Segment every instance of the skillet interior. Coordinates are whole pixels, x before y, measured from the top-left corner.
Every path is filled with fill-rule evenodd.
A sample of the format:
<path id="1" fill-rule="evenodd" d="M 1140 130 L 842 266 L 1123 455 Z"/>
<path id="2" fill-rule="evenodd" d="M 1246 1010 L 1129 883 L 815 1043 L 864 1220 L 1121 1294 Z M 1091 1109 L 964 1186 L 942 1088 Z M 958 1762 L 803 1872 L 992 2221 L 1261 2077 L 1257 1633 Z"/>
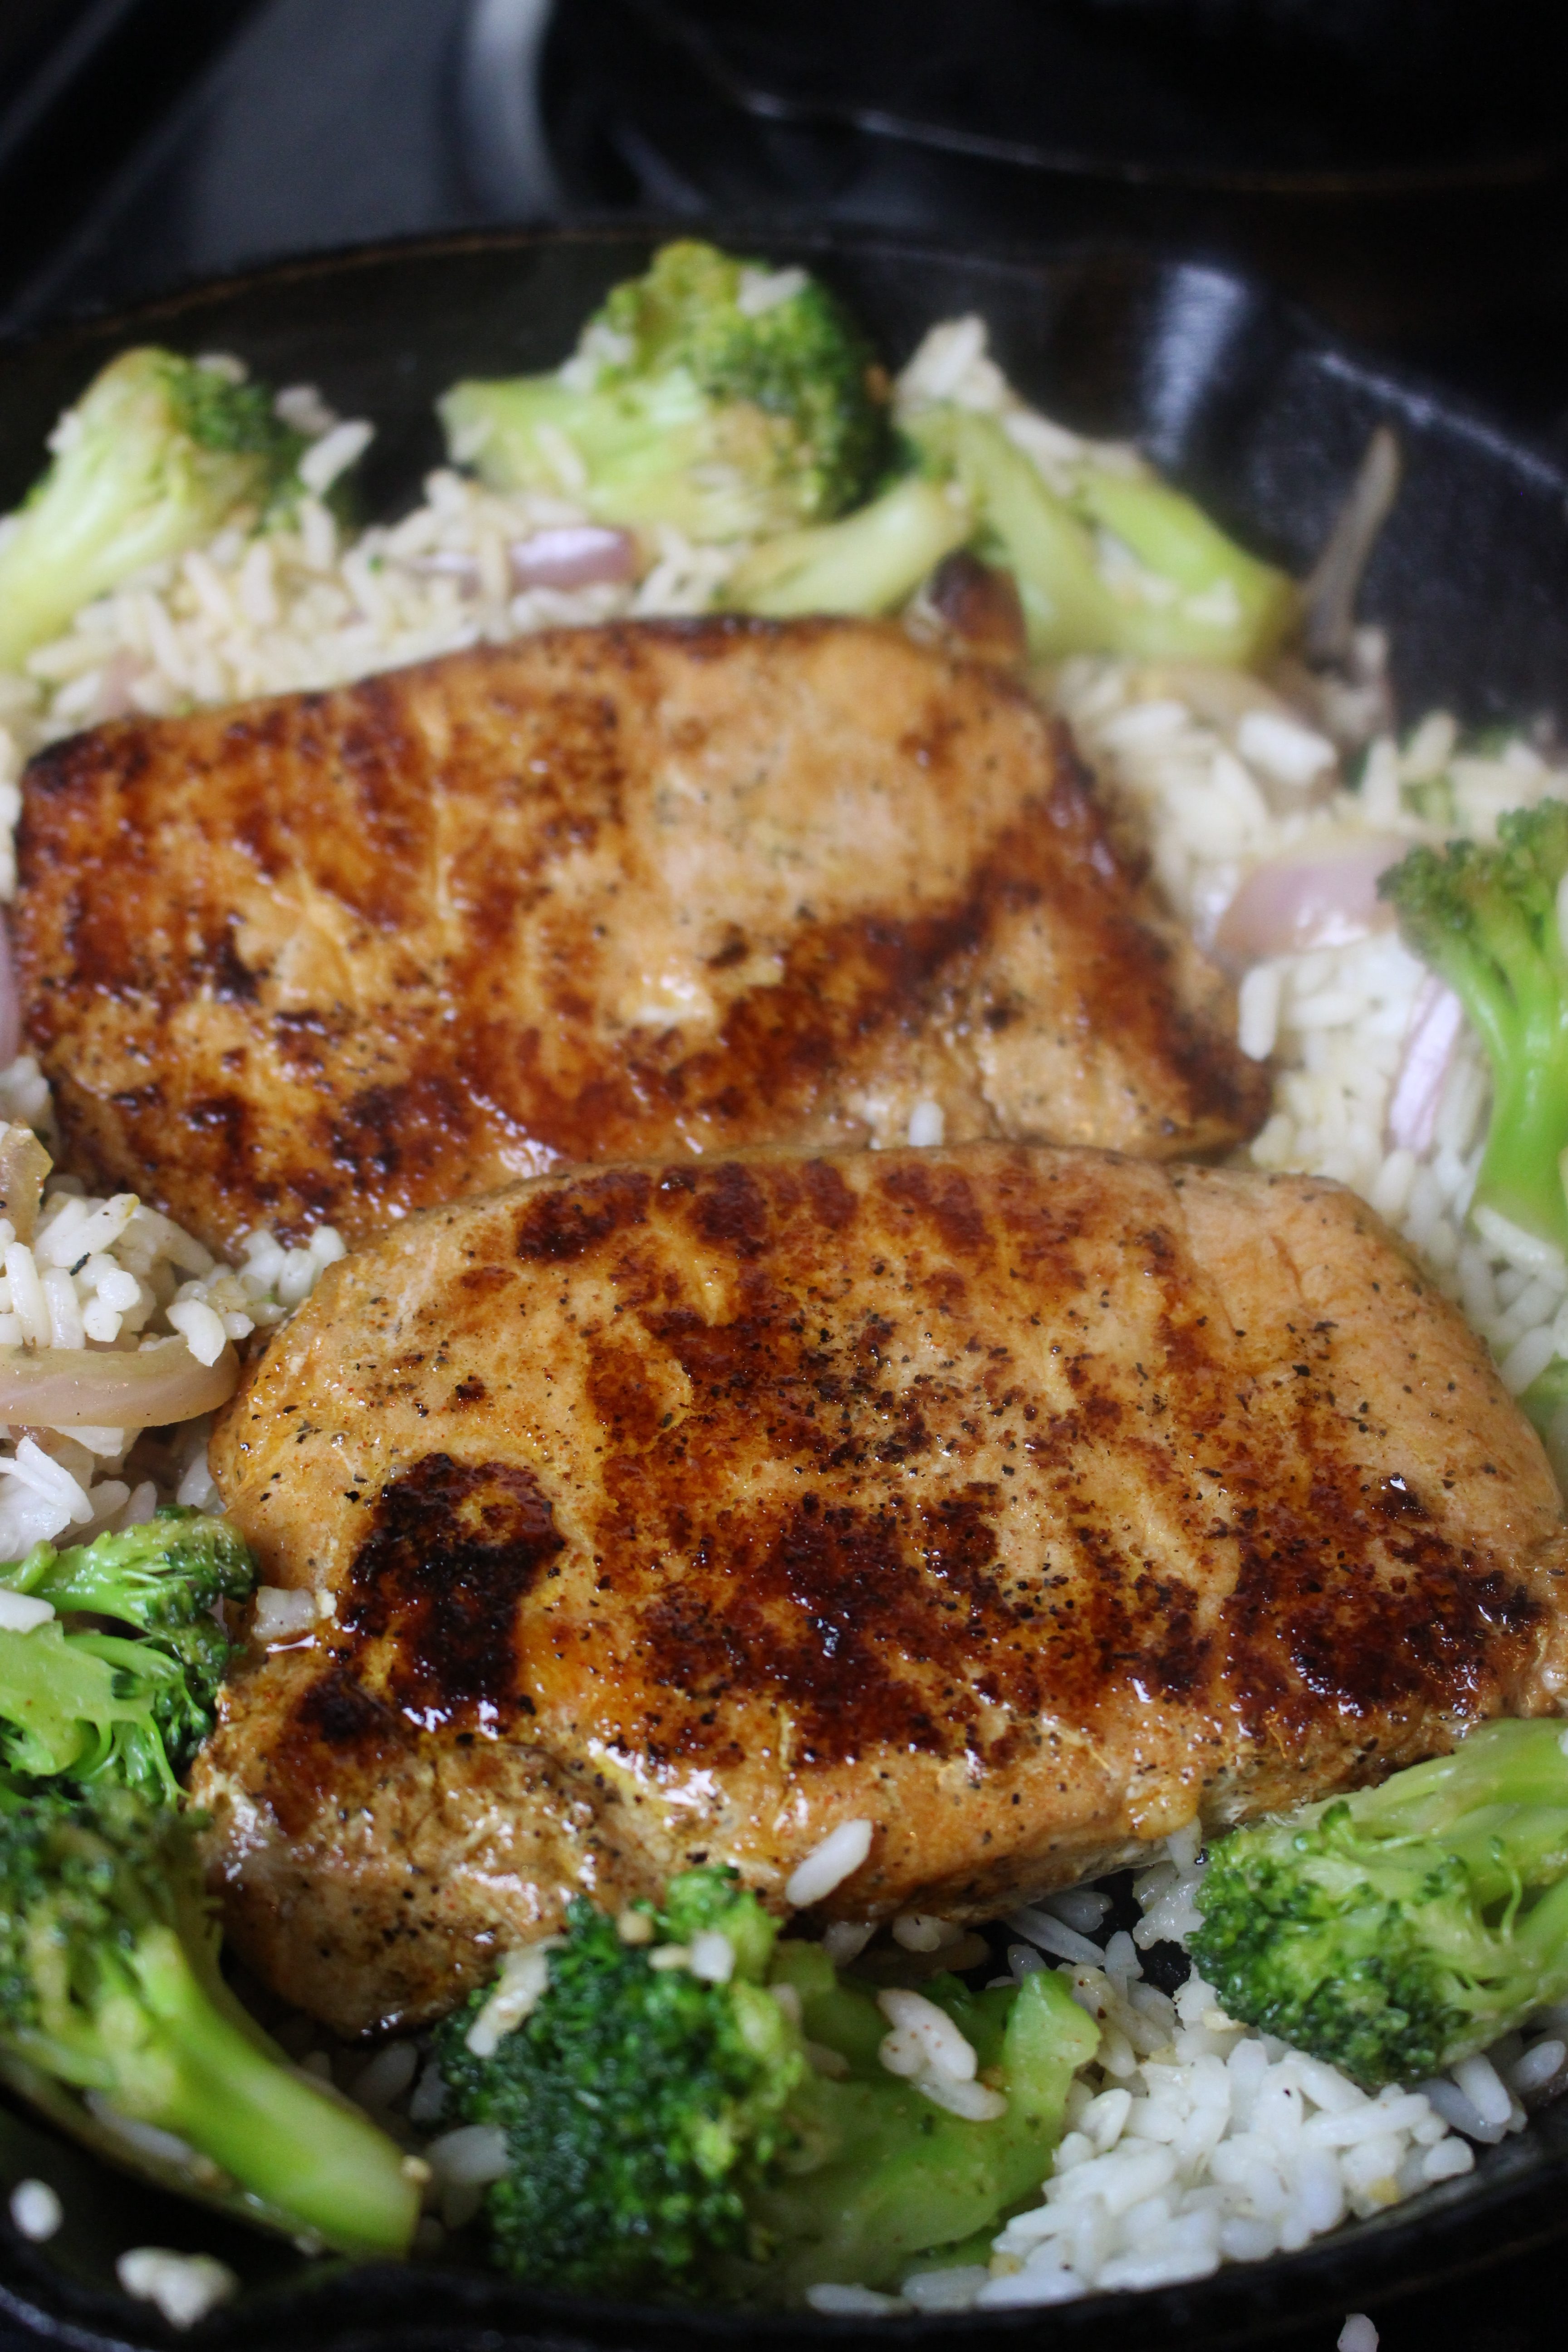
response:
<path id="1" fill-rule="evenodd" d="M 1473 722 L 1542 717 L 1568 729 L 1568 477 L 1472 416 L 1328 343 L 1308 322 L 1256 289 L 1211 268 L 1103 247 L 989 258 L 870 236 L 790 236 L 726 226 L 727 244 L 816 266 L 849 298 L 889 362 L 900 362 L 931 320 L 974 309 L 989 320 L 997 357 L 1026 394 L 1077 426 L 1131 436 L 1252 543 L 1300 572 L 1314 556 L 1375 423 L 1392 423 L 1405 453 L 1405 488 L 1365 581 L 1362 615 L 1391 625 L 1395 684 L 1405 714 L 1440 704 Z M 544 367 L 559 359 L 607 286 L 644 267 L 657 232 L 593 227 L 377 247 L 274 269 L 69 329 L 0 353 L 0 513 L 37 473 L 44 435 L 102 360 L 131 341 L 156 340 L 187 351 L 235 350 L 272 382 L 315 381 L 342 414 L 374 417 L 379 428 L 364 485 L 369 513 L 396 513 L 442 453 L 430 403 L 456 376 Z M 161 2324 L 114 2289 L 114 2256 L 131 2244 L 216 2252 L 242 2276 L 243 2294 L 197 2331 L 203 2345 L 321 2352 L 610 2347 L 644 2352 L 759 2337 L 783 2352 L 868 2334 L 868 2322 L 591 2307 L 525 2292 L 489 2274 L 314 2263 L 122 2179 L 0 2105 L 0 2187 L 36 2172 L 60 2188 L 68 2221 L 46 2249 L 0 2234 L 0 2315 L 82 2350 L 168 2341 Z M 1053 2309 L 877 2323 L 876 2340 L 981 2347 L 1042 2335 L 1112 2352 L 1150 2341 L 1213 2347 L 1287 2336 L 1378 2298 L 1429 2286 L 1549 2241 L 1568 2228 L 1568 2100 L 1460 2179 L 1293 2256 L 1230 2268 L 1199 2284 L 1093 2298 Z"/>

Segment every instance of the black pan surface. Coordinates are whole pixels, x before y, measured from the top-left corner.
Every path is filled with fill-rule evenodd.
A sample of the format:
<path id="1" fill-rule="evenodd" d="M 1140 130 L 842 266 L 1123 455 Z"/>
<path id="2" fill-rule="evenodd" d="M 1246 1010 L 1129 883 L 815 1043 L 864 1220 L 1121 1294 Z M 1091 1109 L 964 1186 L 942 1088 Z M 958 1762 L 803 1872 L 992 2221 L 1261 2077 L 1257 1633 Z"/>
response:
<path id="1" fill-rule="evenodd" d="M 818 268 L 855 306 L 890 363 L 900 362 L 931 320 L 974 310 L 989 320 L 996 356 L 1027 395 L 1076 426 L 1132 436 L 1251 544 L 1301 572 L 1311 562 L 1375 424 L 1392 425 L 1405 455 L 1404 487 L 1364 584 L 1362 615 L 1391 628 L 1395 687 L 1405 715 L 1442 705 L 1469 722 L 1532 721 L 1568 730 L 1568 475 L 1443 398 L 1368 365 L 1258 289 L 1208 268 L 1116 248 L 992 257 L 858 235 L 786 236 L 728 226 L 728 244 Z M 0 2345 L 22 2329 L 85 2352 L 168 2342 L 168 2331 L 114 2286 L 115 2255 L 137 2243 L 216 2252 L 240 2274 L 242 2294 L 200 2326 L 194 2341 L 238 2352 L 658 2352 L 751 2340 L 787 2352 L 842 2338 L 997 2352 L 1013 2344 L 1224 2348 L 1310 2333 L 1324 2344 L 1344 2312 L 1454 2284 L 1457 2308 L 1476 2273 L 1568 2236 L 1568 2100 L 1482 2158 L 1476 2174 L 1303 2251 L 1187 2286 L 978 2316 L 861 2321 L 598 2306 L 535 2294 L 485 2273 L 316 2262 L 125 2180 L 0 2105 L 0 2192 L 31 2174 L 59 2188 L 68 2221 L 47 2247 L 29 2247 L 0 2219 Z M 234 350 L 276 383 L 313 380 L 340 412 L 377 421 L 364 491 L 371 514 L 395 514 L 442 453 L 430 404 L 456 376 L 552 365 L 609 285 L 646 265 L 655 232 L 592 226 L 373 248 L 269 269 L 0 351 L 0 513 L 14 504 L 39 468 L 44 435 L 104 358 L 133 341 L 156 340 L 190 352 Z M 1503 2292 L 1497 2352 L 1536 2341 Z"/>

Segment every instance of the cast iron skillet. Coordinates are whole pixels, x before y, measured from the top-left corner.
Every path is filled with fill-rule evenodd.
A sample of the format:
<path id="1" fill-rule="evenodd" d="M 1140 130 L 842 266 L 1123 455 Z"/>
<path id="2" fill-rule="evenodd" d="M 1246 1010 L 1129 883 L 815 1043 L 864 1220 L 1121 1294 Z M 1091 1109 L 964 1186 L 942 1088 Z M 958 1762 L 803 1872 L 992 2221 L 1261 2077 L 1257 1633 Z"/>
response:
<path id="1" fill-rule="evenodd" d="M 856 236 L 782 236 L 734 228 L 730 244 L 816 266 L 854 304 L 890 362 L 900 362 L 928 321 L 973 309 L 988 318 L 997 356 L 1024 391 L 1074 425 L 1135 436 L 1251 543 L 1301 571 L 1314 555 L 1376 422 L 1391 423 L 1405 453 L 1405 488 L 1366 579 L 1363 612 L 1394 630 L 1395 684 L 1407 714 L 1441 703 L 1469 721 L 1536 719 L 1568 726 L 1568 478 L 1478 419 L 1329 345 L 1310 325 L 1252 287 L 1207 268 L 1123 251 L 1082 248 L 1009 259 Z M 216 2252 L 240 2273 L 243 2293 L 196 2332 L 213 2347 L 381 2352 L 574 2352 L 590 2346 L 650 2352 L 748 2340 L 789 2352 L 842 2336 L 1000 2351 L 1023 2338 L 1113 2352 L 1142 2343 L 1213 2347 L 1274 2338 L 1547 2242 L 1568 2225 L 1568 2100 L 1483 2158 L 1477 2174 L 1292 2256 L 1230 2269 L 1195 2285 L 986 2315 L 874 2322 L 626 2309 L 540 2296 L 485 2273 L 316 2262 L 124 2179 L 0 2106 L 0 2191 L 30 2173 L 58 2185 L 68 2221 L 47 2248 L 26 2246 L 0 2221 L 0 2316 L 84 2351 L 167 2340 L 157 2319 L 115 2290 L 114 2256 L 135 2243 Z M 396 512 L 441 454 L 430 403 L 456 375 L 538 368 L 559 359 L 607 286 L 644 267 L 655 233 L 593 226 L 381 247 L 269 269 L 0 352 L 0 512 L 36 475 L 47 429 L 104 358 L 132 341 L 154 339 L 189 352 L 234 350 L 276 383 L 314 380 L 341 413 L 373 416 L 379 429 L 364 487 L 371 513 Z"/>

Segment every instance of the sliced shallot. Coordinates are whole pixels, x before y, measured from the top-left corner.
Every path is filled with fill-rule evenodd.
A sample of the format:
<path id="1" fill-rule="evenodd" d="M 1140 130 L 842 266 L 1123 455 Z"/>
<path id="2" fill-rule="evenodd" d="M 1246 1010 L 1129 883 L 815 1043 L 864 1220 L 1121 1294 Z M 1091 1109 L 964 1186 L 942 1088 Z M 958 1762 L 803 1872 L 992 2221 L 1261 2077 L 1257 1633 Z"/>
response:
<path id="1" fill-rule="evenodd" d="M 574 524 L 545 529 L 512 544 L 510 552 L 513 582 L 519 590 L 544 587 L 566 589 L 628 581 L 636 574 L 637 557 L 637 542 L 628 532 L 596 525 Z"/>
<path id="2" fill-rule="evenodd" d="M 84 723 L 93 725 L 132 714 L 136 709 L 132 688 L 151 666 L 145 657 L 130 648 L 121 647 L 109 656 L 100 672 L 98 690 L 87 710 L 80 715 Z"/>
<path id="3" fill-rule="evenodd" d="M 8 1066 L 19 1053 L 21 1041 L 19 1000 L 8 931 L 3 909 L 0 909 L 0 1066 Z"/>
<path id="4" fill-rule="evenodd" d="M 1234 969 L 1243 969 L 1260 959 L 1320 948 L 1347 945 L 1393 924 L 1393 911 L 1377 897 L 1377 877 L 1404 856 L 1409 844 L 1391 835 L 1365 835 L 1305 847 L 1292 856 L 1261 865 L 1247 877 L 1220 922 L 1214 940 L 1217 954 Z"/>
<path id="5" fill-rule="evenodd" d="M 420 575 L 454 577 L 467 588 L 477 586 L 479 576 L 478 562 L 471 554 L 458 551 L 438 550 L 411 559 L 408 568 Z"/>
<path id="6" fill-rule="evenodd" d="M 1435 1139 L 1436 1118 L 1464 1020 L 1461 1000 L 1443 982 L 1428 973 L 1415 996 L 1401 1063 L 1390 1097 L 1386 1123 L 1386 1139 L 1390 1149 L 1409 1150 L 1418 1158 L 1429 1150 Z"/>
<path id="7" fill-rule="evenodd" d="M 1402 470 L 1400 443 L 1387 425 L 1379 425 L 1372 434 L 1355 478 L 1302 591 L 1304 651 L 1310 663 L 1343 662 L 1352 652 L 1360 583 L 1384 525 L 1398 494 Z"/>
<path id="8" fill-rule="evenodd" d="M 232 1395 L 239 1379 L 238 1359 L 231 1343 L 210 1367 L 198 1362 L 182 1338 L 169 1338 L 135 1351 L 10 1348 L 0 1349 L 0 1425 L 31 1424 L 53 1429 L 85 1428 L 142 1429 L 185 1422 L 216 1410 Z"/>

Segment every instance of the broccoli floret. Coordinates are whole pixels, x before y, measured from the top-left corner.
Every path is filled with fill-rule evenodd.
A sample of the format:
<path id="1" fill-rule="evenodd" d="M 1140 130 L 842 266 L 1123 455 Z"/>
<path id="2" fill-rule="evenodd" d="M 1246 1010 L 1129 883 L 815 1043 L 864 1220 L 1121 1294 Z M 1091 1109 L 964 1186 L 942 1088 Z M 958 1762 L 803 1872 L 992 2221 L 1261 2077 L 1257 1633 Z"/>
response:
<path id="1" fill-rule="evenodd" d="M 164 1504 L 148 1520 L 119 1533 L 105 1533 L 89 1544 L 60 1550 L 41 1543 L 17 1567 L 0 1570 L 0 1581 L 13 1590 L 47 1598 L 58 1611 L 91 1612 L 113 1618 L 144 1632 L 174 1637 L 205 1617 L 223 1600 L 247 1600 L 256 1581 L 256 1560 L 231 1521 L 183 1506 Z"/>
<path id="2" fill-rule="evenodd" d="M 101 372 L 52 436 L 53 461 L 18 512 L 0 530 L 0 667 L 16 667 L 32 649 L 60 632 L 80 607 L 147 564 L 178 555 L 213 535 L 240 509 L 264 511 L 293 477 L 303 440 L 275 417 L 268 388 L 150 346 L 123 352 Z"/>
<path id="3" fill-rule="evenodd" d="M 493 488 L 566 492 L 603 522 L 632 528 L 670 524 L 696 541 L 715 541 L 793 529 L 836 517 L 868 495 L 884 458 L 886 394 L 869 347 L 837 299 L 804 270 L 773 273 L 692 239 L 661 247 L 645 276 L 616 287 L 584 330 L 574 358 L 552 374 L 455 384 L 437 404 L 455 462 L 469 462 Z"/>
<path id="4" fill-rule="evenodd" d="M 0 1800 L 0 2054 L 9 2076 L 25 2088 L 38 2075 L 79 2095 L 96 2094 L 117 2115 L 174 2135 L 211 2165 L 229 2177 L 258 2217 L 353 2253 L 405 2252 L 417 2219 L 418 2193 L 397 2147 L 363 2116 L 340 2104 L 293 2068 L 235 2000 L 217 1970 L 217 1939 L 188 1822 L 117 1788 L 77 1798 L 52 1791 Z"/>
<path id="5" fill-rule="evenodd" d="M 1561 1160 L 1568 1140 L 1568 964 L 1557 898 L 1568 867 L 1568 804 L 1544 800 L 1534 808 L 1500 817 L 1496 845 L 1458 841 L 1441 852 L 1420 846 L 1379 879 L 1379 892 L 1394 908 L 1405 943 L 1455 990 L 1480 1036 L 1491 1067 L 1494 1106 L 1472 1205 L 1489 1206 L 1523 1229 L 1568 1251 L 1568 1208 Z"/>
<path id="6" fill-rule="evenodd" d="M 214 1612 L 218 1602 L 245 1599 L 255 1583 L 255 1560 L 227 1521 L 172 1505 L 141 1526 L 61 1551 L 41 1543 L 22 1562 L 0 1570 L 0 1588 L 47 1603 L 57 1613 L 27 1630 L 0 1629 L 0 1750 L 6 1765 L 31 1777 L 122 1781 L 154 1800 L 177 1798 L 176 1775 L 213 1727 L 215 1698 L 230 1654 L 230 1644 Z M 79 1615 L 134 1628 L 138 1636 L 68 1627 L 60 1619 Z"/>
<path id="7" fill-rule="evenodd" d="M 819 1947 L 782 1945 L 773 1980 L 793 1983 L 802 1998 L 804 2030 L 811 2043 L 837 2053 L 848 2070 L 841 2079 L 810 2074 L 785 2110 L 794 2137 L 781 2159 L 753 2183 L 746 2199 L 752 2262 L 725 2265 L 726 2283 L 752 2299 L 795 2300 L 812 2284 L 839 2281 L 895 2289 L 919 2257 L 954 2258 L 955 2249 L 994 2231 L 1007 2214 L 1035 2198 L 1064 2129 L 1067 2094 L 1075 2072 L 1095 2054 L 1099 2031 L 1072 1997 L 1066 1975 L 1041 1969 L 1016 1987 L 973 1992 L 951 1974 L 928 1979 L 919 1990 L 950 2016 L 974 2050 L 981 2076 L 1006 2095 L 1005 2114 L 978 2122 L 945 2111 L 913 2085 L 887 2073 L 879 2054 L 889 2027 L 869 1987 L 836 1975 Z"/>
<path id="8" fill-rule="evenodd" d="M 14 1591 L 47 1597 L 60 1611 L 94 1611 L 149 1632 L 180 1629 L 223 1600 L 247 1600 L 254 1587 L 257 1563 L 230 1521 L 178 1504 L 160 1506 L 150 1519 L 118 1533 L 104 1533 L 89 1543 L 59 1550 L 47 1543 L 37 1545 L 24 1561 L 0 1571 L 0 1581 Z"/>
<path id="9" fill-rule="evenodd" d="M 817 1947 L 774 1944 L 775 1926 L 728 1872 L 704 1867 L 673 1880 L 661 1912 L 643 1904 L 618 1925 L 578 1899 L 561 1944 L 514 1956 L 496 1991 L 477 1996 L 437 2032 L 437 2059 L 456 2117 L 504 2132 L 510 2168 L 488 2192 L 488 2221 L 495 2262 L 529 2284 L 600 2292 L 781 2301 L 817 2280 L 879 2281 L 899 2274 L 911 2255 L 961 2242 L 1030 2194 L 1048 2169 L 1072 2071 L 1093 2052 L 1097 2032 L 1056 1976 L 1031 1978 L 1023 1990 L 971 1995 L 955 1978 L 928 1985 L 1008 2094 L 1005 2116 L 976 2123 L 945 2112 L 878 2060 L 888 2026 L 870 1990 L 838 1978 Z M 829 2080 L 806 2063 L 807 2042 L 837 2053 L 843 2079 Z"/>
<path id="10" fill-rule="evenodd" d="M 1058 660 L 1077 653 L 1112 653 L 1149 659 L 1194 658 L 1246 666 L 1271 652 L 1293 614 L 1297 593 L 1286 575 L 1240 550 L 1184 496 L 1153 477 L 1120 474 L 1091 461 L 1076 469 L 1070 492 L 1058 497 L 994 415 L 940 404 L 907 416 L 903 427 L 927 467 L 957 479 L 978 516 L 977 551 L 1015 572 L 1036 658 Z M 1121 576 L 1105 561 L 1101 532 L 1125 551 Z"/>
<path id="11" fill-rule="evenodd" d="M 1418 2080 L 1449 2066 L 1518 2025 L 1533 2009 L 1568 1993 L 1568 1761 L 1561 1724 L 1506 1720 L 1475 1730 L 1453 1754 L 1396 1773 L 1380 1787 L 1245 1827 L 1216 1846 L 1197 1897 L 1204 1922 L 1192 1939 L 1194 1958 L 1229 2013 L 1339 2067 L 1367 2085 Z"/>
<path id="12" fill-rule="evenodd" d="M 798 2038 L 761 1981 L 775 1931 L 760 1906 L 719 1870 L 697 1870 L 673 1881 L 663 1913 L 637 1906 L 650 1940 L 636 1945 L 582 1897 L 572 1905 L 564 1946 L 548 1954 L 549 1987 L 523 2021 L 489 2051 L 479 2026 L 489 1997 L 479 1995 L 440 2028 L 436 2047 L 449 2098 L 463 2121 L 497 2125 L 505 2132 L 511 2169 L 488 2191 L 488 2216 L 496 2262 L 522 2280 L 604 2294 L 675 2283 L 690 2274 L 707 2253 L 742 2244 L 745 2215 L 738 2178 L 746 2163 L 765 2161 L 781 2141 L 781 2109 L 805 2071 Z M 727 1937 L 735 1962 L 728 1982 L 707 1981 L 686 1967 L 656 1966 L 655 1955 L 707 1930 Z"/>
<path id="13" fill-rule="evenodd" d="M 974 525 L 966 503 L 946 488 L 915 475 L 897 483 L 879 498 L 838 521 L 767 540 L 742 562 L 727 583 L 723 600 L 733 609 L 780 617 L 813 614 L 875 615 L 893 611 L 905 604 L 946 555 L 968 541 Z"/>

